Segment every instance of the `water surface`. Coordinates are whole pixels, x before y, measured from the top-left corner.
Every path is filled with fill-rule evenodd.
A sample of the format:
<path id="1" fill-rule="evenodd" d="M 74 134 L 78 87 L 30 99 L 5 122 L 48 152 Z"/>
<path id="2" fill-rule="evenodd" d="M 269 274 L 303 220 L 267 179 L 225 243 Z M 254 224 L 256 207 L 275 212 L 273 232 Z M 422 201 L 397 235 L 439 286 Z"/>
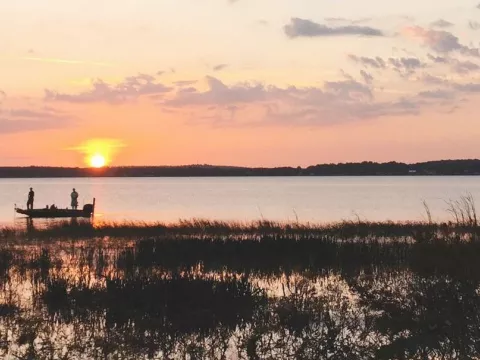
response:
<path id="1" fill-rule="evenodd" d="M 0 223 L 11 223 L 14 218 L 14 204 L 25 207 L 29 187 L 33 187 L 36 194 L 34 207 L 44 207 L 53 203 L 62 208 L 70 205 L 69 195 L 73 187 L 80 193 L 79 204 L 90 203 L 95 196 L 97 203 L 97 218 L 111 220 L 175 221 L 179 219 L 202 218 L 244 221 L 264 219 L 284 221 L 325 222 L 359 218 L 369 220 L 420 220 L 425 219 L 422 201 L 427 201 L 434 218 L 444 220 L 449 218 L 445 201 L 457 198 L 469 191 L 476 199 L 480 198 L 480 179 L 476 177 L 445 176 L 441 177 L 288 177 L 182 178 L 93 178 L 43 179 L 0 179 Z"/>

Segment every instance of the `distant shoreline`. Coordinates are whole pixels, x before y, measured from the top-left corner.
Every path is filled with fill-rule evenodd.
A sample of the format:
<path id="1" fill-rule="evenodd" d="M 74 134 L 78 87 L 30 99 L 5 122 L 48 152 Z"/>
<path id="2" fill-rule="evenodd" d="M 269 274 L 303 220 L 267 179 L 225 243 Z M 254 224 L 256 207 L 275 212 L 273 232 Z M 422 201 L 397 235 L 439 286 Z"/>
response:
<path id="1" fill-rule="evenodd" d="M 327 177 L 340 176 L 480 176 L 480 160 L 476 159 L 467 160 L 443 160 L 408 164 L 397 162 L 378 163 L 372 162 L 327 164 L 322 164 L 305 167 L 275 167 L 271 168 L 261 167 L 248 167 L 201 165 L 169 166 L 128 166 L 108 167 L 97 169 L 93 168 L 32 166 L 26 167 L 0 167 L 0 178 L 67 178 L 90 177 L 263 177 L 322 176 Z"/>
<path id="2" fill-rule="evenodd" d="M 444 178 L 453 177 L 478 177 L 480 174 L 419 174 L 413 175 L 377 174 L 375 175 L 295 175 L 178 175 L 144 176 L 117 176 L 119 175 L 103 176 L 90 175 L 80 176 L 4 176 L 0 176 L 0 180 L 3 179 L 81 179 L 91 179 L 95 178 L 104 179 L 112 179 L 119 178 L 128 179 L 149 178 L 156 179 L 165 178 L 165 179 L 172 178 L 220 178 L 325 178 L 348 177 L 354 178 L 371 177 L 376 177 L 380 178 L 385 177 L 410 178 L 446 177 Z"/>

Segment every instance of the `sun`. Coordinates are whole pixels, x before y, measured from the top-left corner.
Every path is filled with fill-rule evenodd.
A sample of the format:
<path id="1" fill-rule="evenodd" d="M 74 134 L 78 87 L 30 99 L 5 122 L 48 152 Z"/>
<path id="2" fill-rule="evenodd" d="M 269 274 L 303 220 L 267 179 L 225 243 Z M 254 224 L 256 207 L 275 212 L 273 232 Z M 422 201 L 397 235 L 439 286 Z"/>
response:
<path id="1" fill-rule="evenodd" d="M 100 168 L 107 166 L 111 166 L 112 162 L 118 154 L 126 145 L 121 139 L 97 138 L 84 141 L 80 145 L 68 148 L 69 150 L 73 150 L 83 154 L 84 165 L 89 167 Z"/>
<path id="2" fill-rule="evenodd" d="M 89 160 L 91 166 L 95 168 L 100 168 L 105 166 L 106 162 L 106 160 L 104 156 L 100 154 L 95 154 L 91 156 Z"/>

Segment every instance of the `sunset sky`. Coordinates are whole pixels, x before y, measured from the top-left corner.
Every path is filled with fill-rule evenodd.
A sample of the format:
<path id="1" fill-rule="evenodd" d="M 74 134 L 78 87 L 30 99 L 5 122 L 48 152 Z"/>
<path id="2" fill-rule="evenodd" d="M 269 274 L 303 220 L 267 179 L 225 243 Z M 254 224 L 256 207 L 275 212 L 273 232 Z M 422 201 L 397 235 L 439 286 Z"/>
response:
<path id="1" fill-rule="evenodd" d="M 479 158 L 480 144 L 480 3 L 468 0 L 406 0 L 398 2 L 373 0 L 52 0 L 0 1 L 0 142 L 0 166 L 28 165 L 85 166 L 85 157 L 96 151 L 107 157 L 108 165 L 156 165 L 205 164 L 261 166 L 305 166 L 318 163 L 372 160 L 412 162 L 439 159 Z"/>

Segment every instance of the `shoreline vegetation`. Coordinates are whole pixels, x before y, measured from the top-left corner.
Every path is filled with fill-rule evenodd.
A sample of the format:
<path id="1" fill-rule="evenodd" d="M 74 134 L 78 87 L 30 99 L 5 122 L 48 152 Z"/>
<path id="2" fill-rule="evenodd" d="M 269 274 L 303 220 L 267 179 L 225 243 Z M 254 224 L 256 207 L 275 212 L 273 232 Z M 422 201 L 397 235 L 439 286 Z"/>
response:
<path id="1" fill-rule="evenodd" d="M 147 237 L 188 237 L 193 238 L 218 237 L 226 239 L 259 239 L 265 236 L 282 236 L 297 239 L 304 237 L 315 239 L 335 238 L 339 240 L 368 239 L 377 238 L 394 240 L 401 238 L 407 238 L 417 241 L 425 240 L 426 236 L 437 239 L 456 237 L 467 239 L 480 236 L 480 227 L 473 219 L 457 222 L 440 222 L 418 221 L 405 222 L 383 221 L 376 222 L 368 221 L 342 221 L 323 224 L 317 223 L 285 222 L 262 220 L 248 222 L 216 221 L 205 219 L 180 220 L 172 223 L 152 222 L 91 222 L 87 220 L 59 221 L 51 224 L 29 225 L 26 218 L 27 226 L 0 226 L 0 238 L 7 239 L 25 237 L 38 239 L 108 237 L 116 238 Z"/>
<path id="2" fill-rule="evenodd" d="M 442 242 L 455 243 L 476 241 L 480 239 L 480 229 L 474 197 L 468 193 L 458 199 L 445 202 L 452 221 L 444 222 L 434 222 L 428 204 L 423 202 L 426 220 L 405 222 L 384 221 L 377 222 L 362 220 L 358 216 L 357 220 L 346 220 L 330 223 L 293 222 L 285 222 L 265 220 L 246 222 L 223 221 L 203 219 L 180 220 L 172 223 L 160 222 L 105 222 L 75 219 L 58 221 L 47 224 L 26 218 L 26 226 L 8 226 L 0 227 L 0 239 L 61 239 L 65 238 L 76 239 L 109 237 L 116 238 L 143 238 L 154 237 L 179 239 L 183 237 L 227 241 L 247 240 L 260 241 L 270 237 L 290 240 L 294 242 L 305 240 L 330 241 L 343 242 L 351 240 L 362 242 L 406 241 L 412 243 L 427 243 Z"/>
<path id="3" fill-rule="evenodd" d="M 60 178 L 83 177 L 240 177 L 253 176 L 257 177 L 270 176 L 427 176 L 480 175 L 480 159 L 467 159 L 465 160 L 444 160 L 414 163 L 410 164 L 398 162 L 377 163 L 373 162 L 326 164 L 321 164 L 305 167 L 277 167 L 273 168 L 202 165 L 168 166 L 127 166 L 94 168 L 29 166 L 31 167 L 0 167 L 0 178 Z"/>
<path id="4" fill-rule="evenodd" d="M 173 224 L 71 222 L 66 221 L 42 227 L 33 220 L 25 229 L 3 228 L 0 234 L 0 357 L 20 359 L 234 359 L 245 360 L 274 359 L 466 359 L 477 358 L 480 351 L 480 231 L 473 197 L 467 195 L 448 204 L 451 222 L 435 223 L 425 202 L 426 221 L 402 223 L 390 222 L 346 221 L 331 224 L 285 223 L 262 220 L 248 223 L 201 220 L 183 220 Z"/>
<path id="5" fill-rule="evenodd" d="M 409 268 L 422 273 L 441 275 L 479 277 L 480 225 L 466 217 L 464 221 L 443 223 L 425 222 L 375 222 L 347 221 L 323 225 L 261 221 L 246 223 L 238 223 L 202 220 L 185 220 L 170 224 L 114 223 L 63 222 L 44 227 L 21 229 L 11 227 L 0 229 L 0 261 L 10 262 L 22 259 L 22 267 L 38 269 L 45 260 L 52 266 L 67 254 L 84 253 L 89 258 L 104 261 L 108 258 L 118 265 L 143 269 L 162 269 L 173 274 L 187 272 L 222 273 L 234 276 L 241 274 L 253 274 L 260 277 L 284 274 L 298 274 L 302 276 L 316 276 L 331 271 L 342 273 L 360 269 Z"/>

